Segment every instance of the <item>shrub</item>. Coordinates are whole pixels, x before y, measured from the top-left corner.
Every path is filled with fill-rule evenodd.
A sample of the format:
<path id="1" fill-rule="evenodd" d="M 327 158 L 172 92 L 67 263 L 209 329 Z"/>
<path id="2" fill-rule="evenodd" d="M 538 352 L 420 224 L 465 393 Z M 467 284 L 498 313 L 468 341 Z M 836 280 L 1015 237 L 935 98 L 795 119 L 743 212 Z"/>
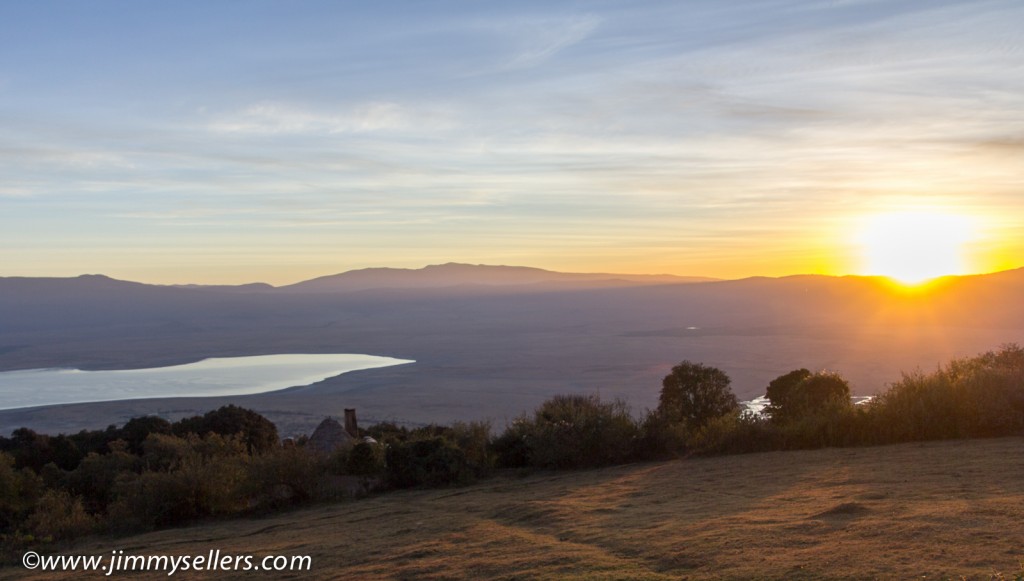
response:
<path id="1" fill-rule="evenodd" d="M 399 488 L 419 486 L 445 486 L 455 484 L 466 484 L 472 480 L 472 473 L 468 465 L 465 453 L 442 437 L 431 438 L 405 442 L 395 442 L 389 445 L 386 452 L 387 480 L 390 485 Z"/>
<path id="2" fill-rule="evenodd" d="M 43 494 L 32 513 L 28 518 L 26 524 L 27 529 L 36 537 L 56 540 L 71 538 L 88 534 L 96 528 L 96 519 L 85 511 L 80 498 L 71 496 L 68 492 L 59 490 L 48 490 Z"/>
<path id="3" fill-rule="evenodd" d="M 694 452 L 700 454 L 732 454 L 758 452 L 780 449 L 781 435 L 776 427 L 768 419 L 749 413 L 734 412 L 713 419 L 690 435 L 687 446 Z"/>
<path id="4" fill-rule="evenodd" d="M 844 402 L 837 400 L 827 401 L 818 405 L 813 411 L 807 411 L 790 419 L 779 427 L 782 444 L 779 448 L 790 449 L 802 449 L 841 446 L 856 443 L 851 440 L 853 410 L 848 399 Z"/>
<path id="5" fill-rule="evenodd" d="M 448 440 L 453 443 L 465 454 L 467 463 L 474 476 L 480 478 L 489 475 L 495 466 L 495 453 L 492 447 L 491 426 L 488 422 L 454 422 L 447 436 Z"/>
<path id="6" fill-rule="evenodd" d="M 171 473 L 184 481 L 188 489 L 197 514 L 201 516 L 230 514 L 244 509 L 246 505 L 244 490 L 250 457 L 245 453 L 246 445 L 240 436 L 222 436 L 212 433 L 202 438 L 191 436 L 188 440 L 193 450 L 182 460 L 180 465 Z"/>
<path id="7" fill-rule="evenodd" d="M 385 466 L 384 449 L 382 445 L 363 442 L 358 442 L 350 451 L 347 456 L 345 464 L 345 473 L 360 476 L 369 476 L 379 474 L 383 472 Z"/>
<path id="8" fill-rule="evenodd" d="M 929 374 L 918 372 L 906 374 L 885 392 L 876 397 L 868 408 L 888 441 L 901 441 L 1006 435 L 1020 433 L 1024 428 L 1024 350 L 1013 343 L 975 357 L 958 359 Z"/>
<path id="9" fill-rule="evenodd" d="M 406 427 L 395 424 L 391 422 L 380 422 L 371 426 L 365 430 L 366 434 L 378 441 L 382 443 L 389 441 L 403 441 L 408 439 L 409 431 Z"/>
<path id="10" fill-rule="evenodd" d="M 278 449 L 253 457 L 249 466 L 245 494 L 249 498 L 251 507 L 261 509 L 274 509 L 297 504 L 320 498 L 323 492 L 325 475 L 327 471 L 326 462 L 303 448 L 295 447 Z"/>
<path id="11" fill-rule="evenodd" d="M 125 476 L 118 480 L 115 492 L 115 500 L 111 503 L 107 520 L 108 526 L 115 531 L 124 532 L 134 532 L 184 524 L 200 516 L 197 504 L 193 496 L 194 492 L 187 479 L 180 474 L 169 472 L 146 472 L 140 475 Z"/>
<path id="12" fill-rule="evenodd" d="M 183 524 L 200 517 L 234 514 L 247 508 L 246 489 L 249 457 L 245 452 L 245 443 L 237 436 L 226 437 L 211 433 L 203 438 L 191 435 L 183 439 L 173 439 L 157 434 L 150 435 L 145 444 L 151 453 L 156 448 L 171 450 L 171 461 L 164 463 L 166 470 L 146 471 L 139 475 L 124 472 L 111 487 L 114 493 L 109 512 L 111 524 L 131 530 L 143 530 Z"/>
<path id="13" fill-rule="evenodd" d="M 659 459 L 674 456 L 678 456 L 686 451 L 688 437 L 685 425 L 681 422 L 673 421 L 664 414 L 657 411 L 649 411 L 639 425 L 639 438 L 633 454 L 639 459 Z"/>
<path id="14" fill-rule="evenodd" d="M 543 403 L 536 411 L 532 419 L 521 418 L 512 424 L 495 444 L 504 466 L 529 465 L 542 468 L 576 468 L 601 466 L 629 461 L 637 444 L 639 433 L 636 423 L 630 414 L 628 406 L 622 401 L 603 402 L 596 396 L 574 395 L 558 395 Z"/>
<path id="15" fill-rule="evenodd" d="M 492 449 L 495 455 L 496 466 L 507 468 L 521 468 L 529 466 L 531 461 L 531 446 L 528 439 L 533 427 L 532 421 L 527 416 L 522 416 L 512 421 L 501 434 L 492 441 Z"/>

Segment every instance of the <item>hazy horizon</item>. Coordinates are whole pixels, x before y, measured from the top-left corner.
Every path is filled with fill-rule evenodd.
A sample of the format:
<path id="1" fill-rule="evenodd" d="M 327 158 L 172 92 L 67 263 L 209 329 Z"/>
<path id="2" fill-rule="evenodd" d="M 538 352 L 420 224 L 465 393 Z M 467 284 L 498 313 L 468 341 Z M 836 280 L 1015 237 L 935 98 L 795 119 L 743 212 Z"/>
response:
<path id="1" fill-rule="evenodd" d="M 938 275 L 991 272 L 1020 266 L 1024 248 L 1021 97 L 1024 93 L 1023 6 L 1020 2 L 894 1 L 658 2 L 472 4 L 452 1 L 383 6 L 325 2 L 177 3 L 160 7 L 101 0 L 84 4 L 46 1 L 0 5 L 0 172 L 0 276 L 74 276 L 84 271 L 161 284 L 287 283 L 365 267 L 414 267 L 443 262 L 526 265 L 564 272 L 661 273 L 730 279 L 795 274 L 885 274 L 915 281 Z"/>
<path id="2" fill-rule="evenodd" d="M 149 280 L 125 279 L 114 277 L 102 272 L 82 272 L 75 274 L 56 276 L 27 276 L 16 274 L 0 274 L 0 278 L 45 278 L 68 279 L 93 276 L 101 276 L 124 282 L 130 282 L 158 286 L 238 286 L 267 284 L 274 288 L 280 288 L 344 274 L 366 271 L 396 271 L 413 272 L 422 271 L 435 267 L 453 266 L 522 269 L 536 269 L 556 274 L 587 275 L 676 277 L 688 283 L 738 281 L 755 278 L 781 278 L 807 276 L 880 278 L 900 284 L 899 280 L 884 274 L 852 273 L 839 273 L 829 274 L 806 272 L 785 273 L 772 276 L 755 274 L 730 278 L 706 277 L 696 274 L 683 274 L 656 272 L 582 272 L 546 269 L 524 264 L 477 264 L 446 262 L 407 267 L 389 266 L 373 266 L 334 272 L 314 273 L 308 278 L 280 281 L 273 283 L 260 279 L 248 280 L 231 283 L 207 282 L 188 280 L 172 282 L 158 282 Z M 965 276 L 975 276 L 1008 272 L 1024 268 L 1020 266 L 985 272 L 950 274 L 922 280 L 921 283 L 928 283 L 941 278 Z M 690 281 L 686 279 L 706 279 Z M 920 286 L 915 283 L 912 287 Z"/>

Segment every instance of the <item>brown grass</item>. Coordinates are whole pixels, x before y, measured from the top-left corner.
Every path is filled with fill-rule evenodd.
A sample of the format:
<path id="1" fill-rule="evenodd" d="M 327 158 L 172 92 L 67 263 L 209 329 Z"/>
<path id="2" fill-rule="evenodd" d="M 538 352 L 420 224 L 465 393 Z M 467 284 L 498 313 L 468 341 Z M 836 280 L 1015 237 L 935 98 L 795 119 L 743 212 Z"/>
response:
<path id="1" fill-rule="evenodd" d="M 69 554 L 108 554 L 116 548 L 128 554 L 205 554 L 213 548 L 232 554 L 312 555 L 313 574 L 210 573 L 210 578 L 495 579 L 865 578 L 900 579 L 1013 578 L 1024 570 L 1024 438 L 944 442 L 865 448 L 771 453 L 633 465 L 593 471 L 543 474 L 520 479 L 500 478 L 470 488 L 393 493 L 355 502 L 320 507 L 265 519 L 230 521 L 118 539 L 95 539 L 63 551 Z M 52 579 L 52 574 L 30 577 L 13 568 L 0 574 L 4 578 Z M 176 577 L 203 578 L 199 573 L 179 573 Z M 168 578 L 164 572 L 149 578 Z"/>

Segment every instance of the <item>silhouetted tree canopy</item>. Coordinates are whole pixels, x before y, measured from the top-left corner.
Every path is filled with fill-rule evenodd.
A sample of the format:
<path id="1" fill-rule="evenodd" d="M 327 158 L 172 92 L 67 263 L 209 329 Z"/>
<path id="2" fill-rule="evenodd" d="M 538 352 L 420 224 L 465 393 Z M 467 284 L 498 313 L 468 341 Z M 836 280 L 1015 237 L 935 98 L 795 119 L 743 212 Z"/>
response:
<path id="1" fill-rule="evenodd" d="M 31 429 L 22 427 L 13 431 L 10 438 L 3 438 L 0 442 L 0 449 L 11 453 L 15 461 L 16 469 L 29 468 L 38 474 L 42 466 L 56 460 L 50 436 L 37 433 Z"/>
<path id="2" fill-rule="evenodd" d="M 850 390 L 848 382 L 839 374 L 831 372 L 808 373 L 804 368 L 789 373 L 774 380 L 769 384 L 768 395 L 771 403 L 768 409 L 774 422 L 785 423 L 814 415 L 828 408 L 843 407 L 850 407 Z"/>
<path id="3" fill-rule="evenodd" d="M 228 405 L 202 415 L 181 420 L 173 425 L 173 434 L 181 436 L 191 433 L 201 436 L 211 433 L 226 436 L 241 434 L 243 440 L 250 452 L 258 452 L 268 450 L 277 446 L 279 438 L 276 426 L 271 422 L 256 412 L 233 405 Z"/>
<path id="4" fill-rule="evenodd" d="M 688 361 L 684 361 L 672 368 L 671 372 L 663 380 L 658 410 L 670 420 L 685 422 L 688 427 L 696 429 L 705 425 L 711 420 L 734 411 L 738 406 L 737 398 L 730 389 L 731 381 L 726 373 L 716 368 Z"/>
<path id="5" fill-rule="evenodd" d="M 121 438 L 127 442 L 130 451 L 135 454 L 141 454 L 142 450 L 142 444 L 151 433 L 164 434 L 170 434 L 172 430 L 172 424 L 164 419 L 156 416 L 134 417 L 126 423 L 121 430 Z"/>
<path id="6" fill-rule="evenodd" d="M 812 375 L 808 369 L 802 368 L 787 373 L 772 380 L 766 389 L 766 396 L 770 403 L 765 409 L 765 413 L 775 421 L 782 421 L 787 409 L 791 408 L 796 391 L 798 385 Z"/>

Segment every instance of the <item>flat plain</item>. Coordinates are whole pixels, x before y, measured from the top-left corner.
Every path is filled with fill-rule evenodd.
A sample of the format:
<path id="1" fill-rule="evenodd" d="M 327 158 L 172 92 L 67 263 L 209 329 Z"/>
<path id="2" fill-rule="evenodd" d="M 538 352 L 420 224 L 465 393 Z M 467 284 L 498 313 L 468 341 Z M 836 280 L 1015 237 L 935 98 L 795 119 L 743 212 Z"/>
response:
<path id="1" fill-rule="evenodd" d="M 122 538 L 93 538 L 63 549 L 64 554 L 108 554 L 121 549 L 128 555 L 206 555 L 211 549 L 234 555 L 311 555 L 312 571 L 284 573 L 225 572 L 177 574 L 187 578 L 464 579 L 1013 579 L 1024 573 L 1024 437 L 986 440 L 915 443 L 878 447 L 779 452 L 637 464 L 590 471 L 504 475 L 464 488 L 395 492 L 263 518 L 216 522 Z M 3 579 L 81 578 L 82 574 L 27 573 L 13 567 L 0 573 Z M 131 573 L 132 578 L 167 579 L 167 572 Z"/>

